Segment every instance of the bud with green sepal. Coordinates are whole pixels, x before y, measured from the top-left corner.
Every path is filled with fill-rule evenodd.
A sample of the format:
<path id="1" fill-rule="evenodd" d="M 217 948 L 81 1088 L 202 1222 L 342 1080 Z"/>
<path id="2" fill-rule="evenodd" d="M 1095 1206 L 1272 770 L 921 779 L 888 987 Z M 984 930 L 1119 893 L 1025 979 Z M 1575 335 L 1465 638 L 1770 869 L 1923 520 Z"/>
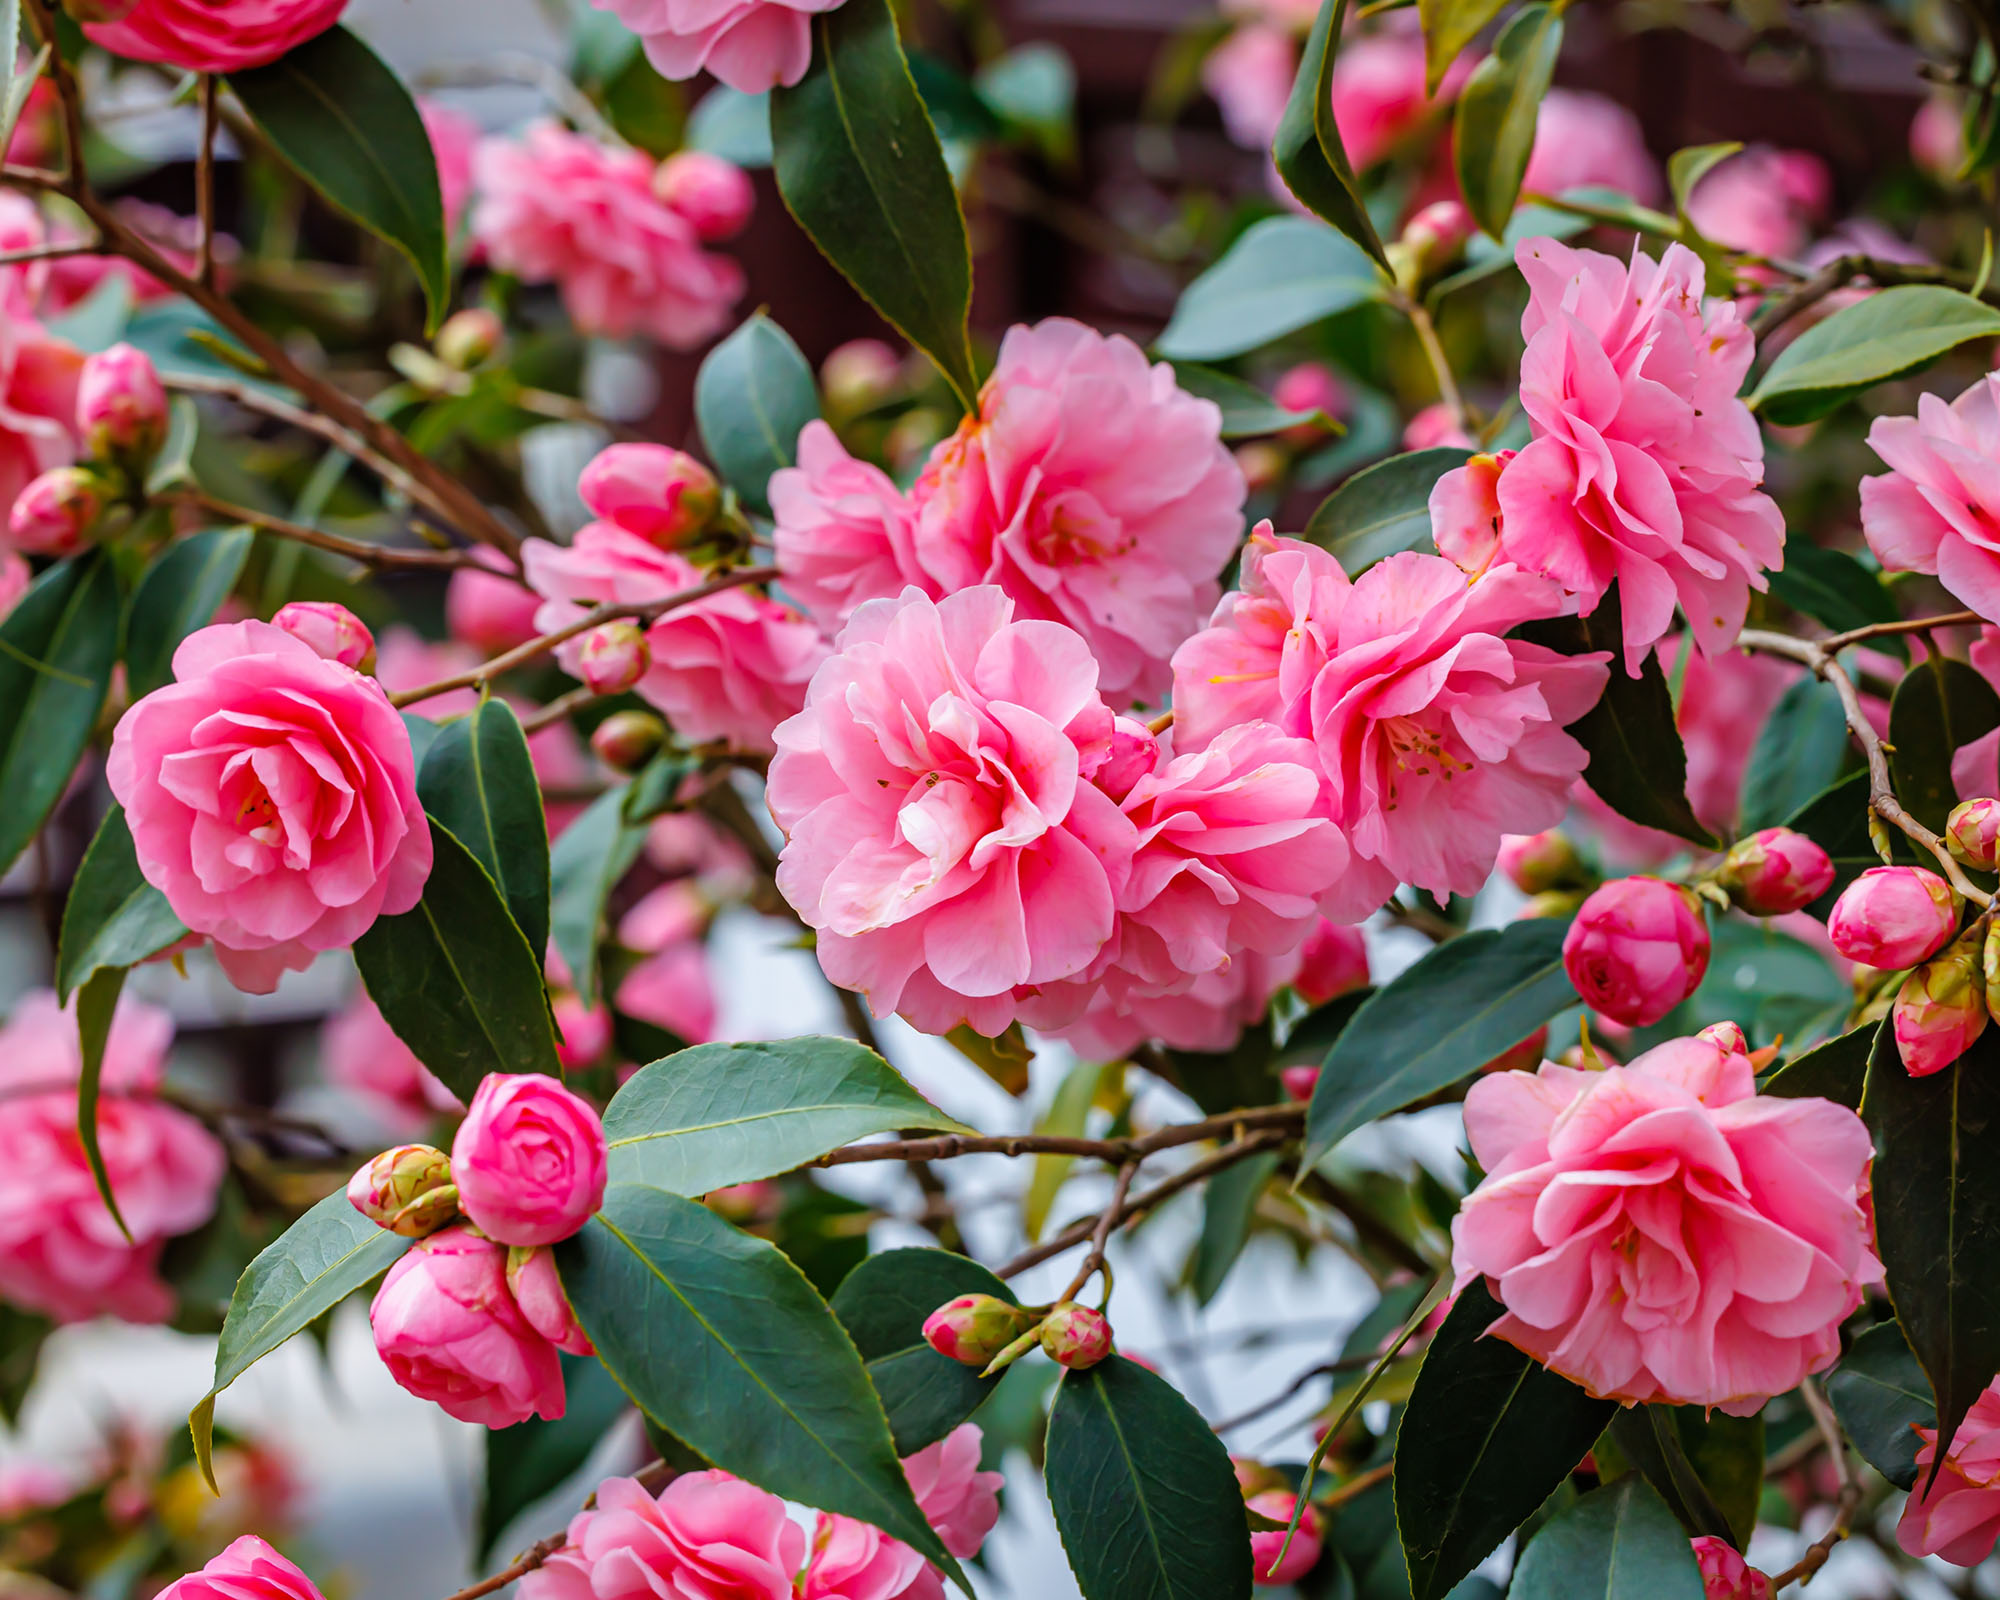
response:
<path id="1" fill-rule="evenodd" d="M 967 1366 L 985 1368 L 1018 1339 L 1031 1335 L 1041 1316 L 1040 1308 L 1027 1308 L 987 1294 L 965 1294 L 945 1303 L 927 1317 L 921 1330 L 926 1341 L 935 1351 Z"/>
<path id="2" fill-rule="evenodd" d="M 1989 1022 L 1982 955 L 1987 929 L 1978 924 L 1907 976 L 1898 992 L 1891 1015 L 1894 1037 L 1904 1066 L 1912 1076 L 1926 1076 L 1939 1071 L 1961 1057 Z"/>
<path id="3" fill-rule="evenodd" d="M 1063 1367 L 1080 1370 L 1095 1366 L 1113 1352 L 1112 1328 L 1102 1312 L 1074 1303 L 1066 1303 L 1057 1306 L 1043 1321 L 1038 1330 L 1039 1342 L 1046 1353 Z"/>
<path id="4" fill-rule="evenodd" d="M 421 1238 L 443 1227 L 456 1216 L 458 1196 L 446 1153 L 431 1146 L 412 1144 L 385 1151 L 354 1174 L 346 1192 L 355 1209 L 385 1229 L 405 1237 Z"/>
<path id="5" fill-rule="evenodd" d="M 1981 797 L 1960 802 L 1950 813 L 1945 827 L 1945 840 L 1951 855 L 1965 866 L 1990 873 L 2000 867 L 2000 799 Z"/>

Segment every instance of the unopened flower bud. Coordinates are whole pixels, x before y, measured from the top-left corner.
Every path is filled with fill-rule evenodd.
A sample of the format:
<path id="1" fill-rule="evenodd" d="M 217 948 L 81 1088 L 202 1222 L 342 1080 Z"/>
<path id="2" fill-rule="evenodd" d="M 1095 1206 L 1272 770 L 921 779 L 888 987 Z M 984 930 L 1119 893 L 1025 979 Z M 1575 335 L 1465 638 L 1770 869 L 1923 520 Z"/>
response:
<path id="1" fill-rule="evenodd" d="M 925 1341 L 937 1352 L 968 1367 L 983 1368 L 1038 1321 L 1032 1311 L 993 1295 L 965 1294 L 943 1304 L 927 1317 L 921 1330 Z"/>
<path id="2" fill-rule="evenodd" d="M 644 630 L 634 622 L 618 621 L 599 625 L 583 635 L 578 658 L 578 670 L 585 684 L 595 693 L 605 695 L 618 693 L 630 689 L 644 677 L 650 665 L 650 651 Z"/>
<path id="3" fill-rule="evenodd" d="M 1705 1027 L 1698 1031 L 1696 1037 L 1721 1049 L 1727 1054 L 1748 1056 L 1749 1052 L 1748 1040 L 1739 1024 L 1733 1021 L 1726 1020 Z"/>
<path id="4" fill-rule="evenodd" d="M 528 1325 L 560 1349 L 575 1355 L 595 1355 L 594 1347 L 574 1315 L 555 1266 L 552 1249 L 548 1246 L 508 1247 L 505 1275 L 509 1291 Z"/>
<path id="5" fill-rule="evenodd" d="M 1725 857 L 1715 879 L 1739 908 L 1757 917 L 1781 916 L 1801 910 L 1830 889 L 1836 872 L 1826 851 L 1808 837 L 1786 828 L 1767 828 L 1737 842 Z"/>
<path id="6" fill-rule="evenodd" d="M 1372 978 L 1365 940 L 1360 929 L 1322 918 L 1301 947 L 1299 970 L 1293 979 L 1293 989 L 1308 1006 L 1317 1008 L 1342 995 L 1367 987 Z"/>
<path id="7" fill-rule="evenodd" d="M 722 157 L 703 151 L 685 150 L 668 157 L 654 172 L 652 186 L 657 199 L 684 218 L 704 241 L 726 240 L 741 231 L 751 216 L 755 199 L 753 183 L 742 169 Z"/>
<path id="8" fill-rule="evenodd" d="M 1110 1324 L 1101 1312 L 1075 1303 L 1067 1303 L 1056 1307 L 1042 1322 L 1039 1329 L 1039 1340 L 1044 1351 L 1061 1366 L 1078 1370 L 1094 1367 L 1112 1353 L 1113 1339 Z"/>
<path id="9" fill-rule="evenodd" d="M 1323 1556 L 1325 1527 L 1322 1513 L 1309 1503 L 1304 1507 L 1287 1543 L 1287 1533 L 1298 1499 L 1291 1490 L 1279 1487 L 1249 1497 L 1248 1508 L 1284 1528 L 1254 1530 L 1250 1537 L 1253 1565 L 1253 1583 L 1258 1586 L 1280 1587 L 1295 1584 L 1317 1566 Z"/>
<path id="10" fill-rule="evenodd" d="M 78 380 L 76 422 L 86 452 L 94 458 L 117 461 L 136 468 L 144 467 L 162 447 L 168 430 L 168 398 L 151 358 L 129 343 L 120 343 L 86 358 Z"/>
<path id="11" fill-rule="evenodd" d="M 1537 895 L 1551 890 L 1581 888 L 1588 882 L 1586 871 L 1571 842 L 1561 831 L 1549 830 L 1531 835 L 1510 835 L 1503 837 L 1497 859 L 1501 872 L 1524 894 Z"/>
<path id="12" fill-rule="evenodd" d="M 1329 418 L 1340 418 L 1350 407 L 1350 397 L 1337 375 L 1322 362 L 1307 361 L 1296 364 L 1280 375 L 1273 385 L 1272 398 L 1279 407 L 1289 412 L 1302 413 L 1320 412 Z"/>
<path id="13" fill-rule="evenodd" d="M 1906 1070 L 1913 1076 L 1928 1076 L 1955 1062 L 1983 1030 L 1988 1021 L 1982 971 L 1981 937 L 1971 931 L 1910 973 L 1900 988 L 1891 1015 L 1895 1041 Z"/>
<path id="14" fill-rule="evenodd" d="M 1517 919 L 1566 920 L 1574 916 L 1586 898 L 1582 889 L 1546 890 L 1529 897 L 1517 914 Z"/>
<path id="15" fill-rule="evenodd" d="M 1419 210 L 1404 227 L 1399 242 L 1406 247 L 1421 279 L 1433 275 L 1454 258 L 1477 229 L 1468 209 L 1459 201 L 1446 199 L 1433 202 Z"/>
<path id="16" fill-rule="evenodd" d="M 1838 898 L 1828 919 L 1828 934 L 1840 954 L 1862 965 L 1890 970 L 1916 965 L 1937 951 L 1949 938 L 1957 922 L 1957 909 L 1950 886 L 1937 874 L 1916 866 L 1886 866 L 1865 870 Z"/>
<path id="17" fill-rule="evenodd" d="M 1647 876 L 1635 876 L 1608 882 L 1586 898 L 1564 940 L 1562 961 L 1584 1002 L 1615 1022 L 1641 1027 L 1657 1021 L 1695 990 L 1707 970 L 1711 940 L 1699 900 L 1685 887 Z"/>
<path id="18" fill-rule="evenodd" d="M 1989 1018 L 2000 1023 L 2000 918 L 1989 923 L 1982 951 L 1982 978 Z"/>
<path id="19" fill-rule="evenodd" d="M 474 307 L 459 311 L 447 319 L 436 335 L 433 348 L 437 357 L 447 366 L 459 371 L 470 371 L 488 361 L 500 348 L 505 336 L 504 322 L 491 308 Z"/>
<path id="20" fill-rule="evenodd" d="M 1317 1065 L 1303 1064 L 1280 1068 L 1280 1082 L 1288 1100 L 1302 1104 L 1310 1103 L 1322 1069 Z"/>
<path id="21" fill-rule="evenodd" d="M 1691 1541 L 1703 1585 L 1705 1600 L 1771 1600 L 1774 1593 L 1772 1580 L 1757 1568 L 1749 1566 L 1741 1554 L 1724 1539 L 1713 1536 L 1700 1536 Z"/>
<path id="22" fill-rule="evenodd" d="M 319 657 L 366 672 L 372 669 L 376 646 L 371 630 L 351 611 L 338 603 L 302 601 L 285 604 L 273 617 L 274 625 L 308 645 Z"/>
<path id="23" fill-rule="evenodd" d="M 1944 835 L 1950 852 L 1961 864 L 1990 873 L 2000 866 L 2000 799 L 1982 797 L 1961 802 L 1949 813 Z"/>
<path id="24" fill-rule="evenodd" d="M 901 364 L 893 349 L 881 340 L 863 338 L 842 343 L 827 356 L 820 369 L 820 383 L 830 411 L 850 415 L 869 409 L 894 395 L 901 383 Z"/>
<path id="25" fill-rule="evenodd" d="M 578 494 L 594 514 L 663 548 L 675 548 L 703 532 L 720 507 L 720 487 L 711 472 L 692 456 L 666 446 L 647 443 L 625 443 L 608 446 L 585 467 L 579 479 Z"/>
<path id="26" fill-rule="evenodd" d="M 1548 1040 L 1548 1029 L 1543 1025 L 1518 1043 L 1485 1062 L 1477 1070 L 1481 1075 L 1515 1070 L 1536 1071 L 1545 1057 Z"/>
<path id="27" fill-rule="evenodd" d="M 667 734 L 666 724 L 656 715 L 647 711 L 629 710 L 614 713 L 601 721 L 591 735 L 591 747 L 600 759 L 616 771 L 633 772 L 643 766 L 664 744 Z"/>
<path id="28" fill-rule="evenodd" d="M 30 554 L 68 556 L 86 547 L 110 499 L 109 485 L 86 468 L 67 465 L 46 471 L 28 483 L 14 502 L 9 519 L 10 540 L 17 549 Z"/>
<path id="29" fill-rule="evenodd" d="M 354 1174 L 346 1190 L 352 1206 L 379 1226 L 406 1237 L 423 1237 L 446 1225 L 457 1212 L 457 1194 L 446 1153 L 426 1145 L 404 1145 L 384 1152 Z"/>

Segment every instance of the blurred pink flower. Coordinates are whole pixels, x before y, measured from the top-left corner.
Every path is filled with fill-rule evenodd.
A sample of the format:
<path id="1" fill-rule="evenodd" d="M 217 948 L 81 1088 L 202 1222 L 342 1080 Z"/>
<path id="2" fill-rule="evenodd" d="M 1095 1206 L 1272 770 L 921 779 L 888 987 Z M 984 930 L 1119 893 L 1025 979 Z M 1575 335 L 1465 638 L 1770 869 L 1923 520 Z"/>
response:
<path id="1" fill-rule="evenodd" d="M 181 1578 L 160 1591 L 154 1600 L 323 1600 L 321 1593 L 304 1572 L 260 1537 L 246 1534 L 240 1537 L 198 1571 Z"/>
<path id="2" fill-rule="evenodd" d="M 346 8 L 347 0 L 138 0 L 125 6 L 117 21 L 85 22 L 83 31 L 92 41 L 115 55 L 173 66 L 184 71 L 226 74 L 265 65 L 333 26 Z"/>
<path id="3" fill-rule="evenodd" d="M 1605 95 L 1553 87 L 1542 100 L 1533 144 L 1522 187 L 1526 192 L 1556 196 L 1587 186 L 1613 189 L 1649 206 L 1664 197 L 1660 168 L 1648 149 L 1639 121 L 1631 111 Z"/>
<path id="4" fill-rule="evenodd" d="M 1412 451 L 1443 447 L 1451 447 L 1468 450 L 1476 448 L 1476 442 L 1461 421 L 1454 416 L 1450 406 L 1440 400 L 1422 408 L 1412 415 L 1402 433 L 1403 450 Z"/>
<path id="5" fill-rule="evenodd" d="M 632 967 L 619 984 L 615 1001 L 619 1012 L 664 1029 L 691 1045 L 709 1042 L 716 1036 L 717 1006 L 705 948 L 697 939 L 686 939 L 666 945 Z"/>
<path id="6" fill-rule="evenodd" d="M 80 450 L 75 428 L 77 391 L 85 359 L 82 351 L 47 332 L 38 322 L 0 311 L 0 504 L 10 508 L 30 481 L 46 471 L 74 463 Z"/>
<path id="7" fill-rule="evenodd" d="M 801 81 L 811 58 L 811 16 L 836 9 L 842 0 L 592 0 L 592 4 L 616 14 L 643 42 L 647 56 L 662 76 L 675 82 L 691 78 L 705 70 L 730 87 L 750 95 Z"/>
<path id="8" fill-rule="evenodd" d="M 1201 68 L 1202 85 L 1218 105 L 1228 137 L 1237 145 L 1252 150 L 1267 150 L 1275 134 L 1297 72 L 1299 48 L 1294 34 L 1288 29 L 1255 23 L 1235 29 L 1207 55 Z"/>
<path id="9" fill-rule="evenodd" d="M 358 990 L 345 1008 L 327 1020 L 320 1035 L 320 1063 L 328 1082 L 361 1095 L 395 1132 L 414 1132 L 438 1115 L 463 1110 L 458 1098 L 433 1075 L 393 1031 L 365 991 Z"/>
<path id="10" fill-rule="evenodd" d="M 1696 186 L 1688 201 L 1689 219 L 1703 236 L 1727 247 L 1774 258 L 1796 257 L 1826 213 L 1832 197 L 1832 177 L 1823 159 L 1809 152 L 1754 144 L 1713 168 Z"/>
<path id="11" fill-rule="evenodd" d="M 447 239 L 455 239 L 473 191 L 475 152 L 483 134 L 476 120 L 454 107 L 428 98 L 419 98 L 418 105 L 433 150 L 442 199 Z"/>
<path id="12" fill-rule="evenodd" d="M 1965 154 L 1963 113 L 1955 98 L 1946 92 L 1934 92 L 1918 109 L 1909 127 L 1908 140 L 1911 156 L 1919 168 L 1940 182 L 1955 182 Z"/>
<path id="13" fill-rule="evenodd" d="M 1435 108 L 1441 108 L 1453 98 L 1470 64 L 1454 68 L 1441 85 L 1435 101 L 1426 94 L 1425 48 L 1421 34 L 1414 29 L 1392 25 L 1371 33 L 1344 37 L 1332 73 L 1331 99 L 1339 137 L 1353 168 L 1359 172 L 1382 158 Z"/>
<path id="14" fill-rule="evenodd" d="M 511 575 L 504 557 L 488 545 L 471 549 L 479 567 L 462 567 L 453 572 L 446 591 L 446 622 L 453 639 L 470 645 L 485 655 L 499 654 L 535 637 L 534 615 L 542 600 L 533 590 Z"/>
<path id="15" fill-rule="evenodd" d="M 1292 982 L 1301 999 L 1310 1007 L 1319 1007 L 1345 994 L 1367 987 L 1371 981 L 1370 961 L 1361 929 L 1322 918 L 1300 949 L 1300 970 Z"/>

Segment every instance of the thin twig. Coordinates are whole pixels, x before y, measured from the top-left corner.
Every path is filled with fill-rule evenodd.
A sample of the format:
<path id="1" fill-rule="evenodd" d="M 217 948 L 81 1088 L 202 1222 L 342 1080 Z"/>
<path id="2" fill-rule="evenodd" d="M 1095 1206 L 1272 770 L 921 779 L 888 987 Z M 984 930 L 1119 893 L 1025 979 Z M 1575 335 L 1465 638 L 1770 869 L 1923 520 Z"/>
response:
<path id="1" fill-rule="evenodd" d="M 1901 634 L 1926 632 L 1938 628 L 1979 624 L 1983 619 L 1970 609 L 1919 618 L 1872 624 L 1838 633 L 1816 641 L 1824 651 L 1835 654 L 1853 645 L 1875 638 Z"/>
<path id="2" fill-rule="evenodd" d="M 1391 1460 L 1368 1470 L 1340 1485 L 1323 1498 L 1313 1503 L 1323 1511 L 1338 1509 L 1393 1476 L 1396 1464 Z"/>
<path id="3" fill-rule="evenodd" d="M 99 253 L 101 245 L 97 240 L 85 241 L 73 241 L 0 252 L 0 266 L 50 261 Z"/>
<path id="4" fill-rule="evenodd" d="M 215 198 L 215 147 L 219 118 L 219 81 L 214 73 L 203 73 L 200 78 L 201 135 L 196 171 L 196 193 L 199 233 L 195 280 L 205 289 L 213 291 L 215 280 L 216 203 Z"/>
<path id="5" fill-rule="evenodd" d="M 161 496 L 162 500 L 194 506 L 220 521 L 241 524 L 379 569 L 403 569 L 448 570 L 479 565 L 468 550 L 420 550 L 391 547 L 337 535 L 264 512 L 230 503 L 198 490 L 177 490 Z"/>
<path id="6" fill-rule="evenodd" d="M 521 719 L 523 733 L 531 734 L 565 719 L 575 711 L 599 698 L 598 693 L 586 685 L 568 691 Z"/>
<path id="7" fill-rule="evenodd" d="M 1849 1459 L 1838 1421 L 1817 1385 L 1810 1379 L 1803 1380 L 1799 1390 L 1832 1457 L 1839 1483 L 1834 1520 L 1828 1530 L 1808 1548 L 1796 1564 L 1770 1579 L 1774 1593 L 1795 1582 L 1804 1586 L 1826 1564 L 1834 1547 L 1847 1537 L 1863 1494 L 1862 1487 Z"/>
<path id="8" fill-rule="evenodd" d="M 1290 1104 L 1241 1110 L 1193 1122 L 1167 1125 L 1143 1136 L 1103 1139 L 1037 1134 L 1005 1135 L 943 1135 L 846 1146 L 819 1158 L 811 1165 L 823 1167 L 884 1160 L 941 1160 L 976 1154 L 1027 1155 L 1065 1155 L 1127 1164 L 1162 1151 L 1223 1136 L 1272 1129 L 1295 1133 L 1303 1124 L 1306 1107 Z"/>
<path id="9" fill-rule="evenodd" d="M 1121 1164 L 1110 1200 L 1091 1235 L 1090 1250 L 1069 1284 L 1057 1298 L 1058 1303 L 1073 1301 L 1087 1286 L 1091 1278 L 1105 1266 L 1108 1241 L 1114 1226 L 1114 1219 L 1123 1208 L 1133 1179 L 1140 1167 L 1141 1158 L 1133 1158 Z"/>
<path id="10" fill-rule="evenodd" d="M 1441 401 L 1447 409 L 1453 428 L 1463 431 L 1467 426 L 1467 413 L 1464 401 L 1433 321 L 1427 309 L 1413 298 L 1398 292 L 1395 302 L 1408 318 L 1433 373 Z"/>

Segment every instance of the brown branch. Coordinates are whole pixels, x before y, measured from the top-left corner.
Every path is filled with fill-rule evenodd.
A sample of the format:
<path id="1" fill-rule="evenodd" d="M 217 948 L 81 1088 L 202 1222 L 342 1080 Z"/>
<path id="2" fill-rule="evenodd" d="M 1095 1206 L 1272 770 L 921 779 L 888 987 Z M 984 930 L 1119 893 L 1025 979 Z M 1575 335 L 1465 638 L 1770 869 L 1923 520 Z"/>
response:
<path id="1" fill-rule="evenodd" d="M 102 246 L 97 240 L 52 244 L 0 252 L 0 266 L 56 260 L 98 253 Z"/>
<path id="2" fill-rule="evenodd" d="M 1321 1511 L 1335 1510 L 1360 1496 L 1393 1476 L 1396 1463 L 1390 1461 L 1368 1470 L 1340 1485 L 1315 1504 Z"/>
<path id="3" fill-rule="evenodd" d="M 522 732 L 531 734 L 565 719 L 575 711 L 599 698 L 597 692 L 585 685 L 568 691 L 521 719 Z"/>
<path id="4" fill-rule="evenodd" d="M 198 490 L 179 490 L 157 498 L 193 506 L 221 521 L 244 524 L 271 534 L 380 569 L 448 570 L 479 565 L 467 550 L 417 550 L 391 547 L 348 538 L 219 499 Z"/>
<path id="5" fill-rule="evenodd" d="M 194 277 L 203 288 L 213 292 L 215 280 L 215 145 L 219 116 L 218 78 L 212 73 L 203 73 L 200 79 L 201 137 L 196 170 L 196 195 L 199 230 L 198 251 Z"/>
<path id="6" fill-rule="evenodd" d="M 1105 1266 L 1108 1241 L 1114 1225 L 1114 1220 L 1123 1208 L 1133 1180 L 1141 1164 L 1141 1158 L 1134 1158 L 1125 1162 L 1119 1169 L 1111 1198 L 1090 1237 L 1090 1250 L 1067 1286 L 1057 1298 L 1058 1303 L 1073 1301 L 1087 1286 L 1091 1278 Z"/>
<path id="7" fill-rule="evenodd" d="M 1831 654 L 1836 654 L 1852 645 L 1875 638 L 1915 632 L 1926 632 L 1938 628 L 1979 624 L 1983 619 L 1970 609 L 1919 618 L 1872 624 L 1838 633 L 1817 641 L 1821 648 Z"/>
<path id="8" fill-rule="evenodd" d="M 1807 1549 L 1798 1562 L 1770 1579 L 1773 1593 L 1795 1582 L 1803 1586 L 1825 1565 L 1835 1547 L 1847 1537 L 1864 1492 L 1852 1467 L 1837 1420 L 1815 1382 L 1808 1378 L 1801 1383 L 1800 1392 L 1833 1459 L 1839 1484 L 1834 1521 L 1827 1531 Z"/>
<path id="9" fill-rule="evenodd" d="M 944 1135 L 847 1146 L 816 1159 L 811 1165 L 822 1167 L 886 1160 L 944 1160 L 972 1154 L 1031 1155 L 1063 1155 L 1127 1164 L 1166 1150 L 1227 1135 L 1274 1130 L 1294 1135 L 1303 1125 L 1306 1107 L 1290 1104 L 1236 1111 L 1195 1122 L 1169 1125 L 1142 1136 L 1106 1139 L 1034 1134 L 1010 1135 Z"/>
<path id="10" fill-rule="evenodd" d="M 478 1600 L 503 1588 L 545 1565 L 550 1558 L 566 1547 L 567 1539 L 565 1532 L 548 1536 L 535 1544 L 502 1571 L 447 1596 L 444 1600 Z M 656 1493 L 678 1474 L 676 1469 L 656 1459 L 632 1475 L 633 1479 L 650 1493 Z M 584 1502 L 584 1509 L 591 1509 L 597 1504 L 594 1491 Z"/>
<path id="11" fill-rule="evenodd" d="M 1303 1175 L 1301 1186 L 1307 1194 L 1327 1205 L 1347 1220 L 1361 1243 L 1371 1245 L 1395 1264 L 1417 1274 L 1431 1274 L 1435 1269 L 1410 1243 L 1367 1209 L 1343 1188 L 1316 1170 Z"/>

